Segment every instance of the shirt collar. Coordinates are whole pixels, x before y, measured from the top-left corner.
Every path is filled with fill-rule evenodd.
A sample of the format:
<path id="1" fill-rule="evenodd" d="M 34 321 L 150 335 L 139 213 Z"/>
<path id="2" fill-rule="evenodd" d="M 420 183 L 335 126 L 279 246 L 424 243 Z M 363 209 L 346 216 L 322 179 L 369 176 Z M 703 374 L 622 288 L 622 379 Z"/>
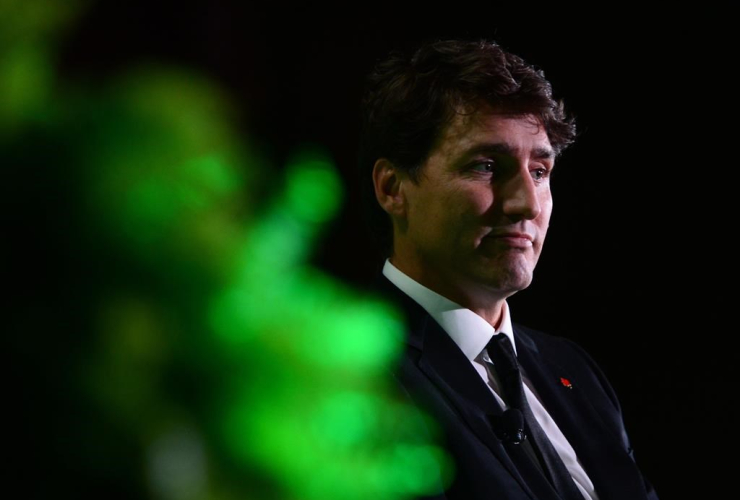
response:
<path id="1" fill-rule="evenodd" d="M 497 332 L 485 319 L 472 311 L 442 296 L 417 282 L 395 267 L 390 261 L 386 260 L 383 270 L 383 275 L 396 286 L 410 297 L 429 313 L 432 317 L 448 334 L 471 362 L 479 356 L 494 334 L 502 333 L 508 336 L 516 352 L 516 347 L 509 309 L 505 300 L 503 305 L 501 326 Z"/>

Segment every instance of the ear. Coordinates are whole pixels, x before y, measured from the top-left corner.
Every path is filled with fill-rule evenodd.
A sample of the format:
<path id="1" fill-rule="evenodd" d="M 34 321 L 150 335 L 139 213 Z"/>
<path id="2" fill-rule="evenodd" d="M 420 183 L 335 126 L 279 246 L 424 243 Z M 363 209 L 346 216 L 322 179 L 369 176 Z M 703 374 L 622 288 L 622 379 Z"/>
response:
<path id="1" fill-rule="evenodd" d="M 406 207 L 402 179 L 406 177 L 386 158 L 380 158 L 375 162 L 372 174 L 376 198 L 381 207 L 388 213 L 393 216 L 400 216 L 404 214 Z"/>

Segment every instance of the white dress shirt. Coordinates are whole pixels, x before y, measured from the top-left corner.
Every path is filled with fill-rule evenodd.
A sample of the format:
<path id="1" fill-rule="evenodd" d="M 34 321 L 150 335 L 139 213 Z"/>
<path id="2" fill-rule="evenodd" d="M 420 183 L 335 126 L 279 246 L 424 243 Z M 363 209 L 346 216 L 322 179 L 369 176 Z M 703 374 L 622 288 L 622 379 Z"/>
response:
<path id="1" fill-rule="evenodd" d="M 385 277 L 425 309 L 457 345 L 489 388 L 498 402 L 505 409 L 509 409 L 502 397 L 498 379 L 494 371 L 489 368 L 491 362 L 485 349 L 493 335 L 504 334 L 509 337 L 516 353 L 516 346 L 508 304 L 504 302 L 500 327 L 498 332 L 482 317 L 471 311 L 427 288 L 406 275 L 386 260 L 383 270 Z M 598 500 L 592 483 L 579 461 L 572 447 L 542 404 L 525 372 L 521 370 L 525 396 L 535 417 L 573 478 L 577 487 L 587 500 Z"/>

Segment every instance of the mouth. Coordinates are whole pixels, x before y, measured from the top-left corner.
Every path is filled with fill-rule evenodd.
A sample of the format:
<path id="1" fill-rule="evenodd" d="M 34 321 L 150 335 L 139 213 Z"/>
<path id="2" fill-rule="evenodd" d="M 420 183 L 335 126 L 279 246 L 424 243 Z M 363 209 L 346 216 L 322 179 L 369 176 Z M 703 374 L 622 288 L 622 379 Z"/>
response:
<path id="1" fill-rule="evenodd" d="M 508 246 L 518 248 L 528 248 L 533 246 L 534 239 L 531 234 L 514 231 L 507 231 L 505 232 L 499 232 L 486 235 L 484 239 L 499 243 Z"/>

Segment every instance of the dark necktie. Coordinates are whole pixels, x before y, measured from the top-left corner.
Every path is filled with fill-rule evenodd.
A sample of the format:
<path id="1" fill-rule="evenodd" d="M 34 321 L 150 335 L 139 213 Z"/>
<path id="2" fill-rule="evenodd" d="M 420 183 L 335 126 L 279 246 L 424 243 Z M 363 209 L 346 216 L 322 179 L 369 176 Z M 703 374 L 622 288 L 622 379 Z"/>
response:
<path id="1" fill-rule="evenodd" d="M 549 439 L 536 420 L 527 401 L 524 391 L 521 375 L 513 347 L 507 335 L 503 334 L 498 334 L 493 336 L 487 347 L 487 351 L 501 382 L 503 392 L 509 406 L 520 410 L 524 418 L 526 433 L 531 439 L 533 447 L 541 465 L 551 484 L 563 499 L 572 500 L 584 500 L 567 469 L 552 445 Z"/>

